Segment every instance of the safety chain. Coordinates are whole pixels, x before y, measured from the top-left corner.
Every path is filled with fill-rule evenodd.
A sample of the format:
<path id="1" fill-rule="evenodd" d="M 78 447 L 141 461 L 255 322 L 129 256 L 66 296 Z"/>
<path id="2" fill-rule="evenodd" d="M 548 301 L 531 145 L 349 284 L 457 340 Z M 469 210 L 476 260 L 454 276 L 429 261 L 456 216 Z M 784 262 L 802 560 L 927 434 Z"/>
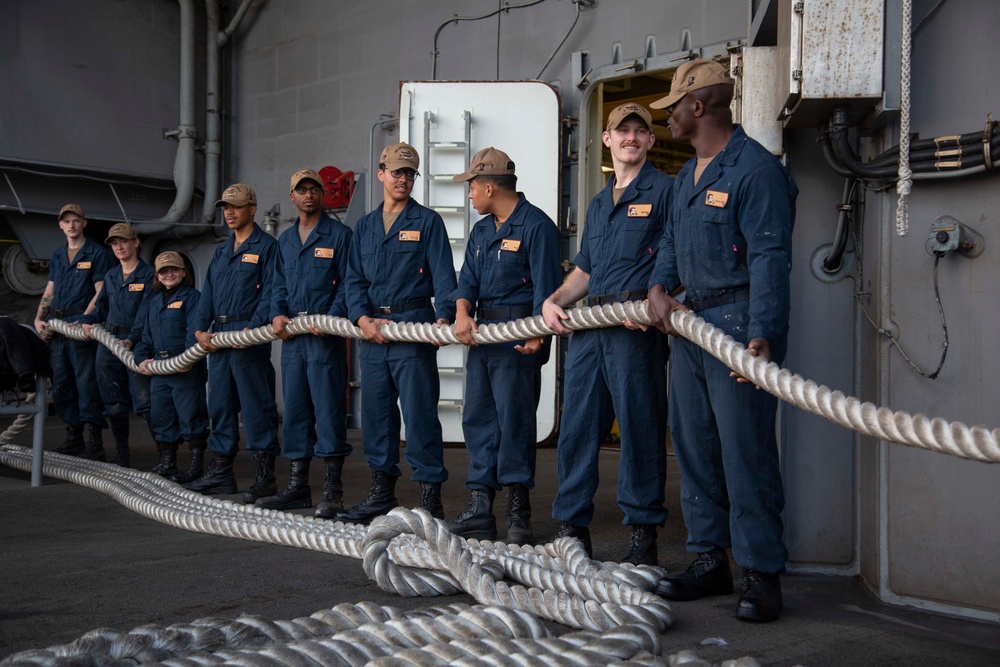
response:
<path id="1" fill-rule="evenodd" d="M 671 314 L 671 324 L 678 333 L 709 352 L 727 366 L 782 400 L 845 427 L 875 438 L 983 462 L 1000 463 L 1000 429 L 989 430 L 981 426 L 969 427 L 962 423 L 890 410 L 817 384 L 761 358 L 749 355 L 744 346 L 722 331 L 690 312 L 676 311 Z M 582 330 L 620 325 L 626 320 L 645 325 L 651 324 L 646 303 L 640 300 L 567 310 L 566 328 Z M 480 326 L 476 341 L 485 345 L 553 334 L 540 315 L 515 321 Z M 380 326 L 383 336 L 394 341 L 458 344 L 451 326 L 431 323 L 390 323 Z M 309 333 L 310 325 L 326 333 L 362 339 L 360 329 L 345 319 L 326 315 L 310 315 L 294 318 L 286 329 L 296 335 Z M 276 339 L 269 324 L 252 330 L 218 333 L 212 342 L 220 347 L 244 346 L 269 342 Z M 150 362 L 149 367 L 156 374 L 172 373 L 189 367 L 207 355 L 204 349 L 197 344 L 174 358 Z M 131 353 L 99 326 L 94 326 L 95 337 L 133 369 Z M 53 319 L 49 324 L 57 331 L 78 340 L 86 339 L 81 327 Z"/>

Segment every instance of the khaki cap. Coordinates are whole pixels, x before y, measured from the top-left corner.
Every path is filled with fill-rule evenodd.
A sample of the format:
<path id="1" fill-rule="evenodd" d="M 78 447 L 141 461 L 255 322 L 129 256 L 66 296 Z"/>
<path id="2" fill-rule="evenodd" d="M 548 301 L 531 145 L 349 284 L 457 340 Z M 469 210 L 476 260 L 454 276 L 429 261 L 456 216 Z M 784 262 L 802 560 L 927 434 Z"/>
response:
<path id="1" fill-rule="evenodd" d="M 220 199 L 215 202 L 216 207 L 222 206 L 225 202 L 235 206 L 256 205 L 257 201 L 255 192 L 252 188 L 245 184 L 237 183 L 226 188 Z"/>
<path id="2" fill-rule="evenodd" d="M 166 267 L 172 267 L 186 269 L 185 263 L 179 253 L 172 251 L 166 251 L 157 256 L 155 260 L 155 268 L 157 272 Z"/>
<path id="3" fill-rule="evenodd" d="M 322 179 L 315 170 L 306 168 L 298 171 L 291 177 L 290 186 L 290 192 L 294 190 L 302 180 L 312 180 L 322 187 L 324 183 Z"/>
<path id="4" fill-rule="evenodd" d="M 639 116 L 652 132 L 652 118 L 650 112 L 642 105 L 634 102 L 630 102 L 621 105 L 612 110 L 608 117 L 608 121 L 606 127 L 606 131 L 611 131 L 615 129 L 627 118 L 632 115 Z"/>
<path id="5" fill-rule="evenodd" d="M 416 150 L 408 144 L 404 143 L 396 143 L 385 148 L 381 154 L 379 162 L 385 165 L 386 169 L 391 171 L 403 168 L 410 168 L 416 171 L 419 166 L 419 156 Z"/>
<path id="6" fill-rule="evenodd" d="M 468 171 L 453 177 L 453 182 L 462 182 L 469 181 L 480 175 L 515 175 L 515 164 L 506 153 L 492 147 L 479 150 L 473 157 Z"/>
<path id="7" fill-rule="evenodd" d="M 121 238 L 127 240 L 136 239 L 137 235 L 133 228 L 128 223 L 117 223 L 110 228 L 105 243 L 108 244 L 114 238 Z"/>
<path id="8" fill-rule="evenodd" d="M 716 85 L 733 85 L 734 81 L 729 76 L 727 69 L 721 64 L 711 60 L 697 59 L 688 62 L 680 66 L 675 73 L 671 85 L 670 94 L 650 104 L 653 109 L 663 109 L 671 107 L 683 98 L 687 93 Z"/>
<path id="9" fill-rule="evenodd" d="M 82 207 L 77 204 L 70 203 L 65 205 L 61 208 L 59 212 L 58 219 L 61 220 L 65 214 L 70 212 L 74 213 L 80 217 L 86 219 L 86 217 L 82 208 Z"/>

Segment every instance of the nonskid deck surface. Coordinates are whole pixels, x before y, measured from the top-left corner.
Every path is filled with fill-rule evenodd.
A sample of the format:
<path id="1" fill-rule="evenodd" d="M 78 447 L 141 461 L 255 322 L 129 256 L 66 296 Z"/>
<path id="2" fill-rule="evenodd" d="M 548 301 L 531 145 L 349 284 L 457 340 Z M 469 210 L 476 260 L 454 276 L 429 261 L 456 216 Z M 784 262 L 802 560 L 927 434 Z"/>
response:
<path id="1" fill-rule="evenodd" d="M 48 478 L 43 488 L 29 488 L 27 474 L 0 466 L 0 541 L 4 572 L 0 584 L 0 658 L 15 652 L 68 642 L 95 628 L 108 627 L 124 631 L 146 623 L 166 625 L 202 618 L 254 614 L 275 620 L 296 618 L 343 603 L 367 601 L 408 610 L 454 602 L 476 603 L 467 594 L 445 598 L 402 598 L 382 591 L 364 575 L 360 561 L 303 550 L 199 534 L 175 529 L 138 516 L 98 492 Z M 783 577 L 785 609 L 779 622 L 764 626 L 740 623 L 732 617 L 735 595 L 673 604 L 676 621 L 665 637 L 670 654 L 688 648 L 712 663 L 749 654 L 765 664 L 796 665 L 908 664 L 913 665 L 990 665 L 1000 663 L 1000 627 L 882 605 L 852 578 L 793 574 Z M 628 533 L 614 499 L 618 454 L 610 450 L 601 454 L 601 483 L 596 500 L 597 514 L 591 526 L 596 559 L 615 560 L 624 554 Z M 679 503 L 679 476 L 672 458 L 668 464 L 667 504 L 672 516 L 659 534 L 660 565 L 672 571 L 684 569 L 689 561 Z M 549 512 L 556 488 L 554 448 L 538 451 L 537 486 L 531 495 L 536 539 L 545 539 L 558 529 Z M 444 452 L 451 479 L 444 485 L 445 514 L 449 519 L 462 510 L 468 498 L 464 483 L 468 459 L 464 448 L 449 448 Z M 344 466 L 346 503 L 363 500 L 370 479 L 361 449 L 359 431 L 349 433 L 356 450 Z M 140 420 L 133 420 L 133 465 L 146 470 L 155 465 L 156 451 Z M 418 491 L 404 463 L 404 478 L 396 487 L 402 505 L 416 506 Z M 253 460 L 241 452 L 235 469 L 242 489 L 253 481 Z M 64 433 L 58 418 L 48 418 L 45 445 L 52 450 Z M 311 480 L 316 498 L 322 485 L 322 466 L 312 465 Z M 502 528 L 507 494 L 501 493 L 495 510 Z M 279 486 L 287 479 L 287 462 L 278 461 Z M 30 428 L 14 444 L 30 447 Z M 555 633 L 570 629 L 546 622 Z"/>

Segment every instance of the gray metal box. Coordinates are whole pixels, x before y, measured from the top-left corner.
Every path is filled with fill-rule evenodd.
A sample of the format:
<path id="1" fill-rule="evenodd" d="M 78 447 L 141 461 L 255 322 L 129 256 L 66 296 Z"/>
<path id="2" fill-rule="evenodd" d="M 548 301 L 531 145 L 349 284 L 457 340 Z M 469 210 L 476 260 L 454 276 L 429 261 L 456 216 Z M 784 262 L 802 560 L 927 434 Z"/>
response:
<path id="1" fill-rule="evenodd" d="M 787 128 L 813 127 L 826 121 L 835 107 L 841 106 L 847 109 L 852 120 L 860 120 L 882 99 L 883 89 L 884 4 L 882 0 L 781 0 L 778 9 L 778 56 L 782 73 L 778 81 L 779 118 Z"/>

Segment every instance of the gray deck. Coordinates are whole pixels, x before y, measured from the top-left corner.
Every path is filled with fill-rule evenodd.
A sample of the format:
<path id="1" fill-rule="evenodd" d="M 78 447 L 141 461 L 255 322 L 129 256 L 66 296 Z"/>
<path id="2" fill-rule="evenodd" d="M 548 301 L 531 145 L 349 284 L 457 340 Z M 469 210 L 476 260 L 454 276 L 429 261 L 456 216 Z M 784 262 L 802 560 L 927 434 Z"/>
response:
<path id="1" fill-rule="evenodd" d="M 0 466 L 0 555 L 4 564 L 0 586 L 0 657 L 22 650 L 64 643 L 100 626 L 126 630 L 145 623 L 168 624 L 211 616 L 236 616 L 245 612 L 273 619 L 295 618 L 344 602 L 368 601 L 410 609 L 448 602 L 474 602 L 467 596 L 444 599 L 405 599 L 382 592 L 364 575 L 359 561 L 309 551 L 186 532 L 138 516 L 98 492 L 48 478 L 42 488 L 29 488 L 28 474 Z M 779 622 L 763 626 L 742 624 L 732 617 L 735 595 L 675 604 L 676 624 L 668 633 L 670 653 L 689 648 L 713 663 L 747 654 L 771 665 L 1000 665 L 1000 627 L 883 605 L 852 578 L 788 575 L 783 580 L 785 610 Z M 628 534 L 615 503 L 616 451 L 605 451 L 601 458 L 602 481 L 597 501 L 598 513 L 592 528 L 596 558 L 615 559 L 622 557 Z M 683 569 L 689 561 L 683 545 L 685 533 L 679 510 L 678 472 L 671 459 L 667 493 L 671 519 L 659 535 L 660 564 L 671 570 Z M 555 490 L 555 451 L 549 449 L 538 452 L 538 488 L 532 495 L 536 538 L 544 539 L 557 529 L 548 512 Z M 468 498 L 463 487 L 467 457 L 463 448 L 445 451 L 451 479 L 445 486 L 445 509 L 449 519 L 463 508 Z M 344 470 L 347 503 L 362 500 L 370 478 L 358 443 Z M 155 463 L 155 449 L 137 419 L 133 423 L 133 464 L 147 470 Z M 252 459 L 242 452 L 236 463 L 242 490 L 252 479 Z M 416 505 L 417 485 L 402 480 L 396 490 L 403 505 Z M 51 416 L 47 424 L 47 446 L 54 447 L 63 435 L 61 423 Z M 323 480 L 321 466 L 312 466 L 314 497 Z M 18 444 L 30 447 L 30 427 L 19 436 Z M 279 462 L 279 485 L 287 478 L 287 463 Z M 720 637 L 727 645 L 701 645 L 702 640 Z M 498 501 L 497 513 L 502 523 L 505 498 Z"/>

